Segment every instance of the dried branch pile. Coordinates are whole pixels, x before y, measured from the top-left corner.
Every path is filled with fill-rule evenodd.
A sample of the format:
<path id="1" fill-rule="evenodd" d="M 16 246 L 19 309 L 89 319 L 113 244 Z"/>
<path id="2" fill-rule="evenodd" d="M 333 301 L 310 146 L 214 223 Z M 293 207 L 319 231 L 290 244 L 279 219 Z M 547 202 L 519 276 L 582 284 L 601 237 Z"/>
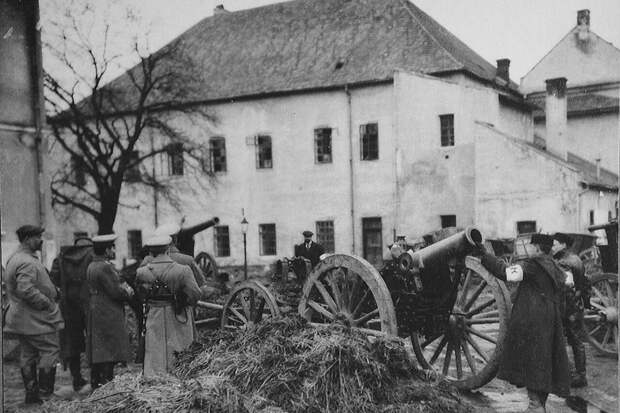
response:
<path id="1" fill-rule="evenodd" d="M 342 326 L 310 327 L 299 316 L 262 323 L 244 334 L 218 331 L 205 336 L 203 344 L 196 344 L 178 356 L 175 376 L 148 381 L 140 377 L 124 375 L 103 387 L 82 402 L 73 402 L 70 409 L 75 412 L 163 412 L 186 411 L 193 406 L 197 411 L 224 412 L 465 412 L 472 411 L 448 384 L 427 377 L 413 366 L 399 340 L 378 339 L 371 343 L 366 336 Z"/>

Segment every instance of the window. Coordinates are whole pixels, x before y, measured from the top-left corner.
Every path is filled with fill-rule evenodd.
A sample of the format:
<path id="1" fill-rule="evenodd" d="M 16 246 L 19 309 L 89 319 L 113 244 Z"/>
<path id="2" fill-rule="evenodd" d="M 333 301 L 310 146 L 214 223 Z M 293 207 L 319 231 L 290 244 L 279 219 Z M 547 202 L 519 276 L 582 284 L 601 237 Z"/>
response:
<path id="1" fill-rule="evenodd" d="M 125 178 L 126 182 L 139 182 L 141 179 L 140 168 L 137 162 L 139 158 L 139 151 L 133 151 L 130 155 L 129 163 L 130 167 L 125 171 Z"/>
<path id="2" fill-rule="evenodd" d="M 259 224 L 259 242 L 260 240 L 259 251 L 260 255 L 276 255 L 276 228 L 275 224 Z"/>
<path id="3" fill-rule="evenodd" d="M 334 221 L 316 221 L 316 235 L 317 243 L 321 244 L 324 248 L 325 252 L 329 252 L 331 253 L 335 251 L 334 230 Z"/>
<path id="4" fill-rule="evenodd" d="M 229 226 L 215 226 L 214 229 L 214 247 L 215 255 L 219 257 L 225 257 L 230 256 L 230 249 L 229 230 Z"/>
<path id="5" fill-rule="evenodd" d="M 442 215 L 440 216 L 441 220 L 441 228 L 456 227 L 456 215 Z"/>
<path id="6" fill-rule="evenodd" d="M 536 231 L 536 221 L 518 221 L 517 224 L 517 234 L 535 233 Z"/>
<path id="7" fill-rule="evenodd" d="M 73 176 L 74 182 L 78 187 L 84 187 L 86 184 L 86 174 L 85 167 L 84 163 L 82 159 L 76 156 L 72 156 L 71 160 L 73 172 Z"/>
<path id="8" fill-rule="evenodd" d="M 332 128 L 318 128 L 314 130 L 315 154 L 315 163 L 332 163 Z"/>
<path id="9" fill-rule="evenodd" d="M 441 146 L 454 146 L 455 141 L 454 136 L 454 115 L 452 114 L 439 115 L 440 120 Z"/>
<path id="10" fill-rule="evenodd" d="M 128 250 L 128 256 L 131 258 L 135 258 L 139 256 L 140 251 L 142 247 L 142 235 L 141 230 L 127 230 Z"/>
<path id="11" fill-rule="evenodd" d="M 215 173 L 216 172 L 226 172 L 227 168 L 226 161 L 226 155 L 225 138 L 221 137 L 212 137 L 209 142 L 210 166 L 210 171 Z"/>
<path id="12" fill-rule="evenodd" d="M 184 175 L 184 167 L 183 144 L 181 143 L 169 144 L 167 149 L 168 155 L 168 171 L 169 175 Z"/>
<path id="13" fill-rule="evenodd" d="M 256 137 L 257 152 L 256 150 L 257 162 L 257 169 L 265 169 L 272 168 L 272 144 L 270 136 L 260 135 Z"/>
<path id="14" fill-rule="evenodd" d="M 364 258 L 376 267 L 380 267 L 383 263 L 382 258 L 383 253 L 382 238 L 382 222 L 380 217 L 375 217 L 371 218 L 362 218 L 362 225 L 363 249 L 363 258 Z"/>
<path id="15" fill-rule="evenodd" d="M 378 123 L 368 123 L 370 124 L 361 125 L 360 130 L 361 160 L 375 160 L 379 158 L 378 154 L 379 150 L 378 143 Z"/>
<path id="16" fill-rule="evenodd" d="M 83 238 L 89 238 L 88 235 L 88 233 L 84 231 L 76 231 L 74 232 L 73 233 L 73 239 L 76 240 Z"/>
<path id="17" fill-rule="evenodd" d="M 589 213 L 589 221 L 590 225 L 594 225 L 595 220 L 594 215 L 595 217 L 594 212 L 594 210 L 590 210 Z"/>

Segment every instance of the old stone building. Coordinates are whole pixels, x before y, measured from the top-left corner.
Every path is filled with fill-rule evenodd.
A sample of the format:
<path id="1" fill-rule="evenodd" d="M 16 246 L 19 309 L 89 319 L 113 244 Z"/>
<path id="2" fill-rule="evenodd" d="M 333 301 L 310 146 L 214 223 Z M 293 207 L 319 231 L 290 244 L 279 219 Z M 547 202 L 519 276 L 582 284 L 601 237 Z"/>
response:
<path id="1" fill-rule="evenodd" d="M 589 186 L 588 163 L 578 164 L 541 148 L 534 140 L 533 106 L 525 100 L 509 77 L 509 60 L 501 59 L 495 68 L 421 10 L 406 0 L 299 0 L 231 13 L 222 10 L 191 28 L 179 38 L 194 51 L 196 65 L 204 70 L 208 81 L 201 91 L 204 99 L 193 103 L 207 106 L 218 121 L 212 124 L 187 124 L 187 133 L 208 149 L 205 163 L 217 179 L 207 188 L 186 192 L 181 210 L 176 211 L 152 193 L 136 191 L 132 183 L 125 186 L 125 203 L 138 204 L 139 208 L 121 208 L 115 226 L 120 236 L 118 254 L 128 256 L 136 249 L 127 241 L 152 230 L 156 220 L 194 223 L 218 215 L 221 224 L 196 236 L 197 248 L 213 254 L 222 267 L 243 263 L 242 217 L 248 220 L 247 249 L 249 265 L 268 265 L 283 256 L 291 256 L 303 230 L 312 229 L 328 250 L 359 254 L 378 265 L 386 247 L 398 232 L 414 237 L 441 227 L 476 225 L 489 237 L 508 237 L 527 230 L 584 230 L 581 214 L 600 193 Z M 173 154 L 168 154 L 151 165 L 172 180 L 185 181 L 184 170 L 178 167 Z M 617 184 L 602 196 L 613 205 Z M 67 229 L 79 226 L 93 231 L 92 223 L 74 221 Z M 548 101 L 560 108 L 562 96 L 551 93 Z"/>

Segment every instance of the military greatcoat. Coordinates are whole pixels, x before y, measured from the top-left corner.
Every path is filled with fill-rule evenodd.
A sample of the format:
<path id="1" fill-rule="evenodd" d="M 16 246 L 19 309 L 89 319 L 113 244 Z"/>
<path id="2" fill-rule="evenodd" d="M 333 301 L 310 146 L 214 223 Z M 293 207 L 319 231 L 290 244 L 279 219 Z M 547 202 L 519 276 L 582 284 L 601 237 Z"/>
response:
<path id="1" fill-rule="evenodd" d="M 87 356 L 89 363 L 98 363 L 127 361 L 129 356 L 129 339 L 126 327 L 124 302 L 130 298 L 127 290 L 122 287 L 120 278 L 112 263 L 101 256 L 95 255 L 87 270 L 87 278 L 89 297 L 87 316 Z"/>
<path id="2" fill-rule="evenodd" d="M 539 256 L 527 259 L 519 263 L 523 270 L 523 279 L 519 284 L 508 327 L 508 331 L 497 377 L 506 380 L 519 387 L 525 387 L 531 390 L 556 394 L 565 398 L 569 393 L 570 377 L 562 319 L 561 305 L 563 293 L 564 274 L 550 256 Z M 485 254 L 482 258 L 482 265 L 499 279 L 506 280 L 506 264 L 490 254 Z"/>

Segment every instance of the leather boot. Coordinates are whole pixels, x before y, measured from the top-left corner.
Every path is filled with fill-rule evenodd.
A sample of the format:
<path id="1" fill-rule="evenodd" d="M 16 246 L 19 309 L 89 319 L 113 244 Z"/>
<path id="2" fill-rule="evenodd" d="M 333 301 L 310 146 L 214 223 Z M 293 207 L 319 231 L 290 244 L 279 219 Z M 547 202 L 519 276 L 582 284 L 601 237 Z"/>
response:
<path id="1" fill-rule="evenodd" d="M 39 396 L 39 389 L 37 373 L 36 364 L 32 364 L 22 369 L 21 370 L 22 377 L 25 389 L 25 404 L 42 404 L 43 402 Z"/>
<path id="2" fill-rule="evenodd" d="M 588 385 L 586 374 L 586 356 L 585 347 L 582 343 L 582 345 L 577 347 L 578 348 L 573 347 L 573 351 L 576 371 L 574 375 L 571 380 L 571 387 L 584 387 Z"/>
<path id="3" fill-rule="evenodd" d="M 56 371 L 56 367 L 40 368 L 39 371 L 39 393 L 41 397 L 45 399 L 49 398 L 53 395 L 54 391 Z"/>
<path id="4" fill-rule="evenodd" d="M 528 406 L 524 413 L 545 413 L 546 411 L 543 404 L 541 403 L 541 399 L 539 393 L 535 391 L 528 389 L 527 392 L 529 400 Z"/>
<path id="5" fill-rule="evenodd" d="M 74 391 L 79 391 L 87 384 L 86 380 L 82 377 L 80 367 L 80 360 L 79 356 L 69 359 L 69 367 L 72 377 L 72 383 Z"/>

